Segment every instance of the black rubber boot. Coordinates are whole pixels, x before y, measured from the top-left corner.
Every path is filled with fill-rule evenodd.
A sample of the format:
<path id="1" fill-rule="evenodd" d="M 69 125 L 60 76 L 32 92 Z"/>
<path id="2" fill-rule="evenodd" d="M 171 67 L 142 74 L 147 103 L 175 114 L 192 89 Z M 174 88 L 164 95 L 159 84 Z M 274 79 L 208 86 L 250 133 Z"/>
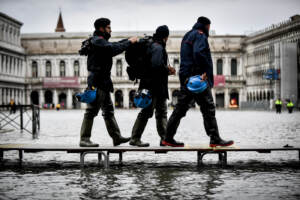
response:
<path id="1" fill-rule="evenodd" d="M 144 130 L 148 121 L 148 118 L 144 118 L 139 115 L 141 114 L 139 114 L 136 120 L 132 130 L 132 134 L 130 142 L 130 145 L 144 147 L 146 147 L 150 145 L 149 143 L 144 143 L 141 141 L 141 137 Z"/>
<path id="2" fill-rule="evenodd" d="M 162 145 L 166 146 L 177 147 L 184 147 L 184 143 L 183 142 L 179 142 L 173 139 L 166 140 L 166 139 L 162 141 Z"/>
<path id="3" fill-rule="evenodd" d="M 113 140 L 113 145 L 116 146 L 120 145 L 120 144 L 129 142 L 131 138 L 129 137 L 125 137 L 121 136 L 120 131 L 120 130 L 117 123 L 115 118 L 114 115 L 109 115 L 111 116 L 105 116 L 104 118 L 107 130 L 109 134 Z"/>
<path id="4" fill-rule="evenodd" d="M 234 141 L 232 140 L 228 140 L 228 141 L 221 139 L 222 138 L 218 135 L 214 136 L 211 136 L 210 139 L 210 147 L 225 146 L 229 146 L 234 144 Z"/>
<path id="5" fill-rule="evenodd" d="M 91 142 L 89 138 L 82 138 L 80 141 L 79 146 L 82 147 L 98 147 L 99 145 L 99 144 Z"/>
<path id="6" fill-rule="evenodd" d="M 82 147 L 98 147 L 99 145 L 90 141 L 92 127 L 93 125 L 93 118 L 89 118 L 85 116 L 82 123 L 80 134 L 80 139 L 79 146 Z"/>
<path id="7" fill-rule="evenodd" d="M 145 143 L 140 140 L 130 140 L 130 143 L 129 144 L 133 146 L 143 147 L 147 147 L 151 145 L 149 143 Z"/>
<path id="8" fill-rule="evenodd" d="M 124 137 L 122 136 L 117 139 L 113 141 L 113 145 L 116 146 L 120 145 L 120 144 L 129 142 L 131 138 L 129 137 Z"/>

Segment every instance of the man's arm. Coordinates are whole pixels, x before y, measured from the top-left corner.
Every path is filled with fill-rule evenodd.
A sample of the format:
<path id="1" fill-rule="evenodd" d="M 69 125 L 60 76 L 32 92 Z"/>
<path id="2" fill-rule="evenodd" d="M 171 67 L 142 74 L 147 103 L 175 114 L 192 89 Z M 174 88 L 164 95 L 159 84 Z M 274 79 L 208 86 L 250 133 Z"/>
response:
<path id="1" fill-rule="evenodd" d="M 164 73 L 168 74 L 169 71 L 167 67 L 164 62 L 164 50 L 162 46 L 154 44 L 152 49 L 151 50 L 151 63 L 154 74 L 155 75 L 157 73 Z"/>
<path id="2" fill-rule="evenodd" d="M 202 68 L 204 68 L 210 65 L 206 54 L 206 50 L 208 47 L 208 42 L 206 37 L 200 33 L 197 33 L 195 41 L 193 44 L 193 58 L 196 65 L 195 67 Z"/>
<path id="3" fill-rule="evenodd" d="M 104 39 L 101 38 L 93 39 L 92 42 L 95 46 L 101 48 L 105 50 L 105 52 L 112 56 L 112 57 L 120 54 L 124 51 L 133 43 L 137 42 L 137 38 L 134 37 L 134 38 L 125 39 L 118 42 L 109 42 Z"/>

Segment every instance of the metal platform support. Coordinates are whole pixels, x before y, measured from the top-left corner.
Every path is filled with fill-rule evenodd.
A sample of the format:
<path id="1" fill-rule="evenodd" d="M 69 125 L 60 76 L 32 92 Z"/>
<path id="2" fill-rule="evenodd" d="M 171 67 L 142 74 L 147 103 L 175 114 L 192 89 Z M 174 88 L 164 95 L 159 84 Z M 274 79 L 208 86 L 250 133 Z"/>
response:
<path id="1" fill-rule="evenodd" d="M 0 150 L 0 162 L 2 163 L 4 160 L 4 151 Z"/>
<path id="2" fill-rule="evenodd" d="M 108 168 L 109 166 L 109 161 L 108 157 L 104 152 L 100 151 L 84 151 L 86 152 L 81 152 L 80 155 L 80 161 L 81 167 L 84 167 L 84 159 L 87 154 L 93 154 L 91 153 L 96 154 L 94 153 L 98 154 L 98 164 L 100 164 L 102 160 L 102 154 L 104 158 L 104 162 L 103 163 L 105 168 Z"/>
<path id="3" fill-rule="evenodd" d="M 23 150 L 19 150 L 19 165 L 22 166 L 23 156 Z"/>
<path id="4" fill-rule="evenodd" d="M 109 154 L 116 153 L 114 154 L 119 154 L 119 165 L 122 165 L 123 163 L 123 152 L 119 151 L 114 152 L 116 151 L 109 151 L 108 150 L 107 155 L 109 161 Z"/>
<path id="5" fill-rule="evenodd" d="M 203 159 L 204 155 L 209 154 L 218 154 L 219 161 L 218 161 L 220 165 L 225 166 L 227 165 L 227 153 L 226 151 L 218 152 L 213 151 L 209 152 L 205 152 L 197 151 L 197 166 L 202 166 L 203 164 Z"/>

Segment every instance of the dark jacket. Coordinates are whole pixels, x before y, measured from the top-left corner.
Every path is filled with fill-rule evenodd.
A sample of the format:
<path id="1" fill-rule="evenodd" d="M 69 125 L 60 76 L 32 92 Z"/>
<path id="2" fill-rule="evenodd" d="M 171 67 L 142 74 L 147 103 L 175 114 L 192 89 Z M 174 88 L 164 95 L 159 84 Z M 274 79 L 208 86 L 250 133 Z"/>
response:
<path id="1" fill-rule="evenodd" d="M 167 65 L 168 67 L 168 56 L 165 47 L 165 45 L 160 42 L 153 42 L 149 49 L 148 48 L 148 53 L 150 61 L 149 62 L 150 64 L 148 68 L 149 73 L 149 77 L 144 79 L 141 79 L 139 87 L 139 89 L 149 89 L 152 94 L 160 97 L 168 99 L 169 98 L 168 91 L 168 75 L 169 71 Z"/>
<path id="2" fill-rule="evenodd" d="M 179 75 L 181 86 L 184 86 L 186 79 L 194 75 L 200 75 L 206 72 L 208 79 L 208 83 L 212 89 L 214 83 L 213 74 L 213 65 L 208 40 L 208 34 L 206 34 L 205 28 L 201 23 L 196 23 L 191 31 L 187 32 L 183 38 L 181 45 L 181 62 L 180 66 Z"/>
<path id="3" fill-rule="evenodd" d="M 111 70 L 113 61 L 112 57 L 122 53 L 124 51 L 130 46 L 131 42 L 127 39 L 117 42 L 110 42 L 104 38 L 102 34 L 95 32 L 91 40 L 92 46 L 92 51 L 88 55 L 87 61 L 88 71 L 93 73 L 89 76 L 88 81 L 91 81 L 93 86 L 100 88 L 102 90 L 109 92 L 113 92 L 113 84 L 111 78 Z"/>

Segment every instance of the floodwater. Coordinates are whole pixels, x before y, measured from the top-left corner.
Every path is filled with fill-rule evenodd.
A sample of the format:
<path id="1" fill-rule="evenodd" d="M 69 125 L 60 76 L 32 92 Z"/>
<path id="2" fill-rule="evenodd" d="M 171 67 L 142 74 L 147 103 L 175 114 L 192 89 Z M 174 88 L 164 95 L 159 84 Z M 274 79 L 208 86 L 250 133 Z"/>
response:
<path id="1" fill-rule="evenodd" d="M 17 162 L 18 154 L 14 150 L 4 154 L 5 161 L 0 171 L 0 199 L 116 199 L 300 199 L 300 168 L 298 152 L 273 152 L 269 154 L 261 154 L 254 152 L 228 152 L 228 166 L 224 167 L 217 165 L 217 155 L 205 155 L 203 167 L 197 167 L 196 158 L 196 152 L 170 152 L 166 154 L 155 154 L 151 152 L 126 152 L 123 156 L 123 166 L 118 166 L 118 158 L 116 154 L 111 155 L 111 167 L 107 169 L 97 165 L 97 156 L 93 154 L 86 156 L 87 167 L 80 168 L 78 154 L 69 154 L 61 152 L 24 153 L 24 166 L 19 168 Z M 226 139 L 234 139 L 236 147 L 249 146 L 283 146 L 287 144 L 300 147 L 300 112 L 289 114 L 285 112 L 279 115 L 272 112 L 256 111 L 217 111 L 217 118 L 221 136 Z M 41 132 L 38 140 L 33 140 L 31 135 L 25 132 L 14 131 L 0 134 L 0 143 L 76 144 L 79 144 L 79 132 L 84 111 L 80 110 L 53 111 L 43 110 L 41 114 Z M 207 144 L 209 140 L 204 131 L 201 113 L 197 110 L 190 110 L 182 121 L 177 132 L 176 139 L 184 142 L 189 145 Z M 132 126 L 139 110 L 116 110 L 116 117 L 123 135 L 130 136 Z M 92 136 L 93 141 L 105 146 L 112 145 L 112 141 L 108 135 L 100 113 L 95 120 Z M 160 144 L 156 129 L 154 117 L 149 121 L 142 138 L 146 142 L 150 142 L 152 147 Z M 170 115 L 172 110 L 168 110 Z"/>

